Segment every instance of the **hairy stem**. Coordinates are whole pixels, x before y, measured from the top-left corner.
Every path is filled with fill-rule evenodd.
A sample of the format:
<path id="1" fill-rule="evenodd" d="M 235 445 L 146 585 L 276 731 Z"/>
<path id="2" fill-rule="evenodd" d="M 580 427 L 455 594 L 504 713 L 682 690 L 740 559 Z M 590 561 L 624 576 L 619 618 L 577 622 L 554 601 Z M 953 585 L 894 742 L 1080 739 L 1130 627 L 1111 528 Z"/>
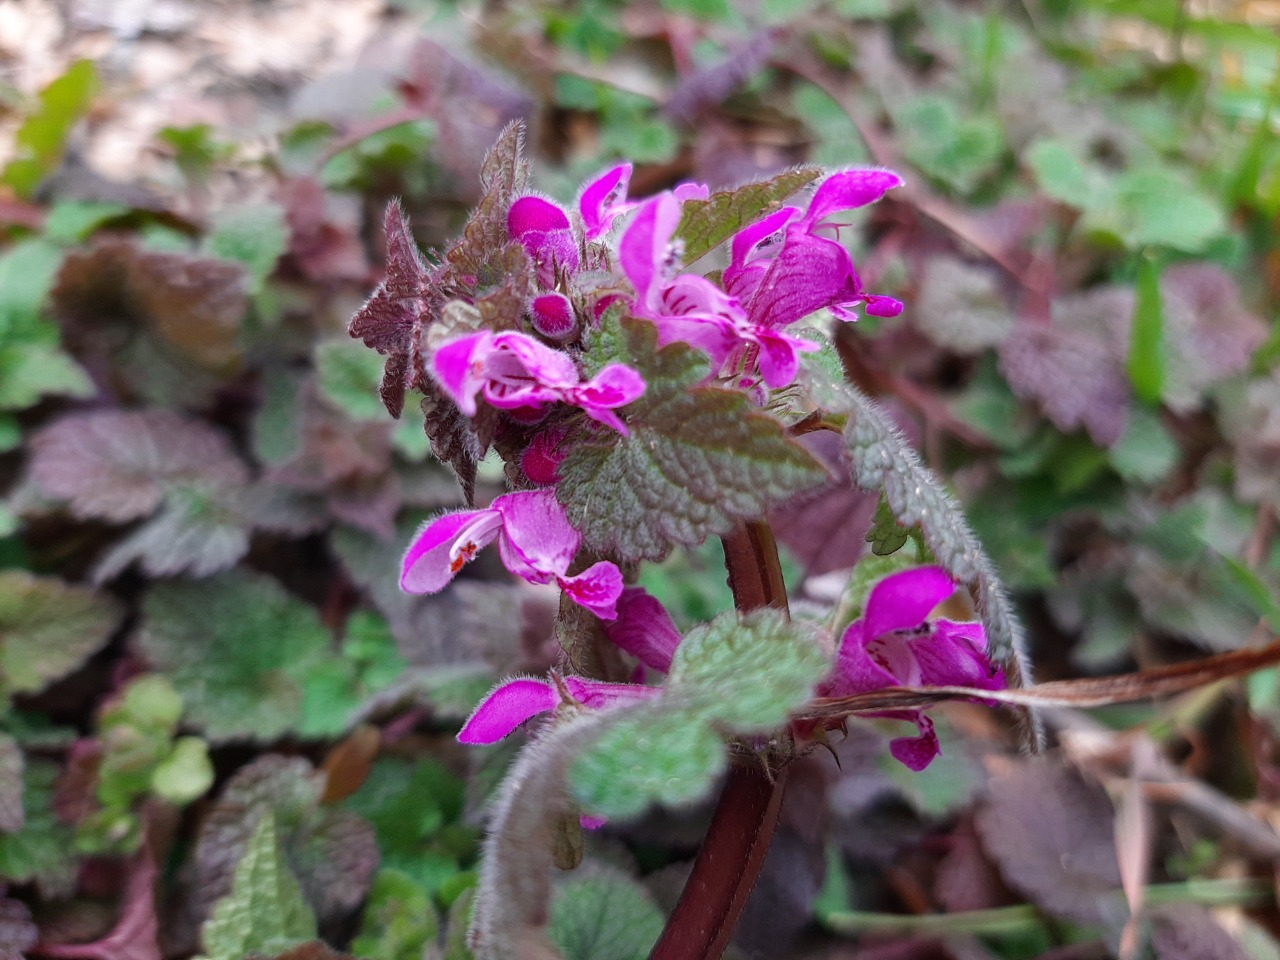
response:
<path id="1" fill-rule="evenodd" d="M 774 775 L 763 766 L 734 765 L 729 772 L 708 831 L 680 899 L 650 955 L 650 960 L 716 960 L 727 947 L 765 860 L 778 819 L 787 771 L 784 767 Z M 776 546 L 770 527 L 763 521 L 751 521 L 722 539 L 729 582 L 738 611 L 746 611 L 766 605 L 787 611 L 787 598 Z"/>

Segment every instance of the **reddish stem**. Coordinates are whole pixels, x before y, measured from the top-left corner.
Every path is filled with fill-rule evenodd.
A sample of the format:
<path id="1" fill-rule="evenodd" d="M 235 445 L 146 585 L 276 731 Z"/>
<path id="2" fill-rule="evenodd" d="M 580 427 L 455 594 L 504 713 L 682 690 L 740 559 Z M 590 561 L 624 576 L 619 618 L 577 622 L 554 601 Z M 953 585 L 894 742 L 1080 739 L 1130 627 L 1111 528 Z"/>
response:
<path id="1" fill-rule="evenodd" d="M 730 941 L 767 856 L 780 811 L 787 768 L 772 774 L 762 765 L 733 765 L 727 778 L 709 828 L 681 896 L 650 956 L 650 960 L 717 960 Z M 750 521 L 722 539 L 729 582 L 738 611 L 770 605 L 787 612 L 787 598 L 776 546 L 770 527 L 763 521 Z"/>

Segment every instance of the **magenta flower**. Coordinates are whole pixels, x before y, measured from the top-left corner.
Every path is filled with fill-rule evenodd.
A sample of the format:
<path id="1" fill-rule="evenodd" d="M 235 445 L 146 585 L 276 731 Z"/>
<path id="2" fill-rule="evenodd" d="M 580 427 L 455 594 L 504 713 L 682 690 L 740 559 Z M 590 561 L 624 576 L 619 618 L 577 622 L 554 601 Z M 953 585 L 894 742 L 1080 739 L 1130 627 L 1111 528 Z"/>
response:
<path id="1" fill-rule="evenodd" d="M 868 598 L 864 617 L 852 623 L 842 638 L 835 669 L 818 691 L 822 697 L 844 697 L 895 686 L 964 686 L 990 690 L 1002 690 L 1008 685 L 1002 669 L 987 658 L 985 631 L 980 623 L 958 623 L 942 619 L 927 620 L 930 611 L 956 591 L 956 584 L 943 568 L 932 566 L 903 571 L 886 577 L 874 587 Z M 920 710 L 893 710 L 871 715 L 915 722 L 919 733 L 918 737 L 894 739 L 890 745 L 892 755 L 914 771 L 924 769 L 941 750 L 932 721 Z"/>
<path id="2" fill-rule="evenodd" d="M 658 329 L 660 347 L 675 341 L 685 342 L 709 354 L 715 373 L 738 358 L 750 356 L 749 364 L 758 364 L 762 378 L 771 389 L 792 383 L 799 369 L 799 353 L 819 349 L 817 344 L 790 336 L 751 321 L 736 297 L 730 296 L 702 276 L 675 273 L 679 255 L 673 237 L 680 221 L 680 202 L 671 193 L 665 193 L 644 204 L 621 239 L 619 254 L 623 268 L 637 293 L 633 307 L 637 315 L 653 321 Z"/>
<path id="3" fill-rule="evenodd" d="M 438 381 L 466 416 L 476 416 L 476 394 L 482 392 L 489 405 L 508 411 L 536 409 L 558 401 L 579 407 L 590 417 L 628 436 L 627 426 L 613 411 L 637 399 L 645 390 L 644 381 L 636 370 L 621 364 L 609 364 L 590 380 L 582 383 L 574 360 L 566 353 L 547 346 L 528 335 L 513 331 L 498 333 L 483 331 L 453 340 L 436 351 L 433 360 Z"/>
<path id="4" fill-rule="evenodd" d="M 570 272 L 576 271 L 580 263 L 578 244 L 567 213 L 556 204 L 541 197 L 531 195 L 520 198 L 513 202 L 508 212 L 507 223 L 510 236 L 521 243 L 535 263 L 541 285 L 549 289 L 555 286 L 557 272 L 562 270 Z"/>
<path id="5" fill-rule="evenodd" d="M 529 312 L 533 327 L 536 331 L 549 339 L 557 341 L 571 340 L 577 331 L 577 322 L 571 303 L 567 297 L 557 292 L 551 292 L 535 297 L 530 304 Z"/>
<path id="6" fill-rule="evenodd" d="M 863 303 L 868 314 L 893 317 L 902 311 L 902 303 L 892 298 L 865 293 L 849 252 L 836 238 L 839 227 L 825 222 L 835 213 L 867 205 L 902 183 L 901 178 L 887 170 L 861 169 L 834 174 L 821 185 L 803 216 L 796 208 L 784 208 L 739 232 L 731 242 L 731 262 L 723 277 L 726 291 L 739 298 L 752 322 L 771 328 L 783 327 L 825 307 L 844 320 L 856 319 L 849 309 Z"/>
<path id="7" fill-rule="evenodd" d="M 579 211 L 583 222 L 585 239 L 589 241 L 598 239 L 609 231 L 615 218 L 632 206 L 625 201 L 632 170 L 632 164 L 625 163 L 608 171 L 584 187 L 579 200 Z"/>
<path id="8" fill-rule="evenodd" d="M 554 681 L 519 676 L 500 683 L 485 696 L 457 735 L 459 742 L 477 744 L 492 743 L 504 738 L 535 716 L 556 709 L 564 698 Z M 669 615 L 659 602 L 640 588 L 626 588 L 617 602 L 618 619 L 605 625 L 609 638 L 635 657 L 645 666 L 663 673 L 668 672 L 680 635 Z M 635 683 L 612 683 L 573 676 L 562 677 L 563 686 L 576 702 L 595 709 L 602 709 L 656 696 L 662 688 Z"/>
<path id="9" fill-rule="evenodd" d="M 616 604 L 623 591 L 622 575 L 614 563 L 601 561 L 572 577 L 567 574 L 582 539 L 570 522 L 552 490 L 519 491 L 499 496 L 485 509 L 448 513 L 422 526 L 405 555 L 402 566 L 401 587 L 408 593 L 429 594 L 443 589 L 482 548 L 497 539 L 501 558 L 508 570 L 533 584 L 557 583 L 572 599 L 605 620 L 617 616 Z"/>

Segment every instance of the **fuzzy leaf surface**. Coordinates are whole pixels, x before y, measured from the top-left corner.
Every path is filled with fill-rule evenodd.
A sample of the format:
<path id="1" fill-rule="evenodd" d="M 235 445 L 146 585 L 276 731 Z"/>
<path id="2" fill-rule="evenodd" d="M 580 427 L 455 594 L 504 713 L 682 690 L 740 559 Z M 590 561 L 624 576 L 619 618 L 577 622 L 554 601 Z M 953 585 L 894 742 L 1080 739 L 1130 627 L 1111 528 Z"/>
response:
<path id="1" fill-rule="evenodd" d="M 316 918 L 304 900 L 298 883 L 284 860 L 273 815 L 264 815 L 258 822 L 236 868 L 230 893 L 216 904 L 212 915 L 202 928 L 201 937 L 208 960 L 240 960 L 250 953 L 264 953 L 271 956 L 316 937 Z"/>
<path id="2" fill-rule="evenodd" d="M 661 932 L 664 921 L 662 914 L 643 885 L 620 873 L 602 871 L 597 875 L 575 880 L 565 885 L 558 893 L 552 907 L 549 936 L 559 948 L 565 960 L 643 960 Z"/>
<path id="3" fill-rule="evenodd" d="M 789 710 L 807 700 L 830 667 L 830 658 L 813 626 L 803 621 L 788 621 L 774 609 L 764 608 L 741 616 L 731 611 L 691 630 L 680 643 L 673 659 L 668 684 L 671 694 L 681 693 L 700 702 L 703 718 L 739 733 L 766 731 L 783 724 Z"/>
<path id="4" fill-rule="evenodd" d="M 24 756 L 20 747 L 14 739 L 6 734 L 0 732 L 0 833 L 12 834 L 22 829 L 25 820 L 23 806 L 23 786 Z"/>
<path id="5" fill-rule="evenodd" d="M 684 263 L 693 263 L 747 225 L 778 208 L 782 201 L 817 179 L 823 172 L 817 168 L 804 168 L 783 173 L 772 178 L 731 190 L 718 191 L 705 200 L 687 200 L 682 205 L 682 217 L 675 236 L 684 242 Z"/>
<path id="6" fill-rule="evenodd" d="M 677 342 L 657 351 L 655 327 L 643 320 L 623 319 L 620 331 L 607 331 L 599 346 L 609 345 L 640 371 L 648 386 L 644 395 L 623 410 L 632 434 L 624 438 L 612 430 L 591 428 L 560 467 L 561 482 L 556 492 L 587 543 L 601 553 L 625 560 L 662 559 L 673 544 L 695 546 L 710 536 L 727 532 L 739 518 L 759 516 L 773 503 L 825 481 L 828 473 L 805 448 L 787 438 L 780 422 L 757 410 L 740 392 L 695 386 L 706 374 L 705 360 L 691 348 Z"/>
<path id="7" fill-rule="evenodd" d="M 378 863 L 378 849 L 374 831 L 364 819 L 352 811 L 322 804 L 326 778 L 302 758 L 267 754 L 235 773 L 200 827 L 195 860 L 201 898 L 206 904 L 223 896 L 232 888 L 233 872 L 261 819 L 274 819 L 286 863 L 301 886 L 307 900 L 322 922 L 344 917 L 364 900 Z"/>
<path id="8" fill-rule="evenodd" d="M 78 667 L 107 641 L 122 619 L 123 611 L 115 599 L 87 588 L 67 584 L 54 577 L 38 577 L 21 570 L 0 571 L 0 698 L 15 693 L 35 693 Z"/>
<path id="9" fill-rule="evenodd" d="M 54 809 L 54 791 L 61 771 L 56 764 L 42 760 L 31 760 L 26 765 L 23 777 L 23 828 L 15 833 L 0 833 L 0 879 L 12 883 L 35 883 L 45 898 L 69 897 L 75 888 L 79 864 L 74 845 L 74 829 L 59 818 Z"/>
<path id="10" fill-rule="evenodd" d="M 303 682 L 309 668 L 327 657 L 331 639 L 314 609 L 286 593 L 275 581 L 263 575 L 237 570 L 200 583 L 170 582 L 158 585 L 144 601 L 144 622 L 137 641 L 152 666 L 168 674 L 184 700 L 186 720 L 202 730 L 213 743 L 235 740 L 270 740 L 296 729 L 302 719 Z"/>
<path id="11" fill-rule="evenodd" d="M 220 487 L 243 485 L 249 476 L 245 464 L 234 454 L 224 436 L 204 422 L 163 410 L 145 411 L 101 411 L 67 416 L 41 431 L 33 440 L 32 474 L 46 495 L 67 501 L 75 516 L 120 522 L 147 516 L 159 506 L 167 490 L 177 483 L 197 481 Z"/>

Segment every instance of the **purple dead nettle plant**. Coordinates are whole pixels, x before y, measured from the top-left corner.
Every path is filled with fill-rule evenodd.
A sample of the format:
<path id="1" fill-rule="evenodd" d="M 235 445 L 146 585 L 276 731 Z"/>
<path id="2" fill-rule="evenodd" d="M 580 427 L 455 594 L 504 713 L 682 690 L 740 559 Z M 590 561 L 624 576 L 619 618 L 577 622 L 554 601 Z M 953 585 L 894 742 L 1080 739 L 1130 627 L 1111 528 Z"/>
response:
<path id="1" fill-rule="evenodd" d="M 494 743 L 540 715 L 552 717 L 513 768 L 493 816 L 471 939 L 479 957 L 502 957 L 516 936 L 545 936 L 546 883 L 528 886 L 571 822 L 593 826 L 656 802 L 684 803 L 708 792 L 734 756 L 757 756 L 727 780 L 716 817 L 752 816 L 749 796 L 782 789 L 787 761 L 823 738 L 819 727 L 786 719 L 815 696 L 842 699 L 891 687 L 962 686 L 981 692 L 1003 688 L 1016 639 L 988 565 L 951 502 L 867 400 L 826 373 L 832 348 L 814 322 L 897 315 L 901 302 L 867 292 L 840 235 L 842 215 L 874 203 L 902 182 L 884 169 L 800 170 L 718 194 L 692 183 L 641 200 L 628 196 L 631 165 L 619 165 L 587 183 L 571 208 L 531 191 L 517 127 L 506 131 L 482 168 L 483 196 L 459 240 L 435 260 L 420 256 L 398 204 L 388 208 L 388 278 L 352 321 L 350 332 L 388 357 L 380 392 L 390 412 L 399 415 L 408 389 L 420 390 L 431 448 L 458 474 L 469 506 L 426 522 L 404 554 L 400 586 L 412 593 L 440 592 L 491 542 L 508 571 L 532 584 L 558 586 L 564 667 L 546 676 L 501 681 L 477 706 L 458 736 L 463 743 Z M 851 625 L 789 621 L 775 548 L 762 517 L 771 506 L 830 478 L 796 436 L 813 427 L 845 433 L 857 485 L 882 488 L 903 525 L 921 527 L 924 556 L 874 585 Z M 737 609 L 683 636 L 658 599 L 627 583 L 640 564 L 721 536 Z M 653 956 L 718 956 L 744 898 L 719 901 L 692 882 Z M 916 724 L 917 736 L 892 741 L 892 754 L 913 769 L 923 769 L 940 750 L 932 723 L 920 708 L 872 714 Z M 482 506 L 473 504 L 477 461 L 492 447 L 504 459 L 510 490 Z M 991 650 L 983 624 L 934 618 L 934 608 L 965 588 L 1001 634 Z M 680 778 L 647 774 L 664 749 L 704 757 Z M 702 273 L 695 263 L 722 247 L 724 270 Z M 762 815 L 742 829 L 767 842 L 773 821 Z M 743 884 L 755 881 L 748 846 L 743 848 Z M 766 776 L 764 791 L 737 781 Z"/>

